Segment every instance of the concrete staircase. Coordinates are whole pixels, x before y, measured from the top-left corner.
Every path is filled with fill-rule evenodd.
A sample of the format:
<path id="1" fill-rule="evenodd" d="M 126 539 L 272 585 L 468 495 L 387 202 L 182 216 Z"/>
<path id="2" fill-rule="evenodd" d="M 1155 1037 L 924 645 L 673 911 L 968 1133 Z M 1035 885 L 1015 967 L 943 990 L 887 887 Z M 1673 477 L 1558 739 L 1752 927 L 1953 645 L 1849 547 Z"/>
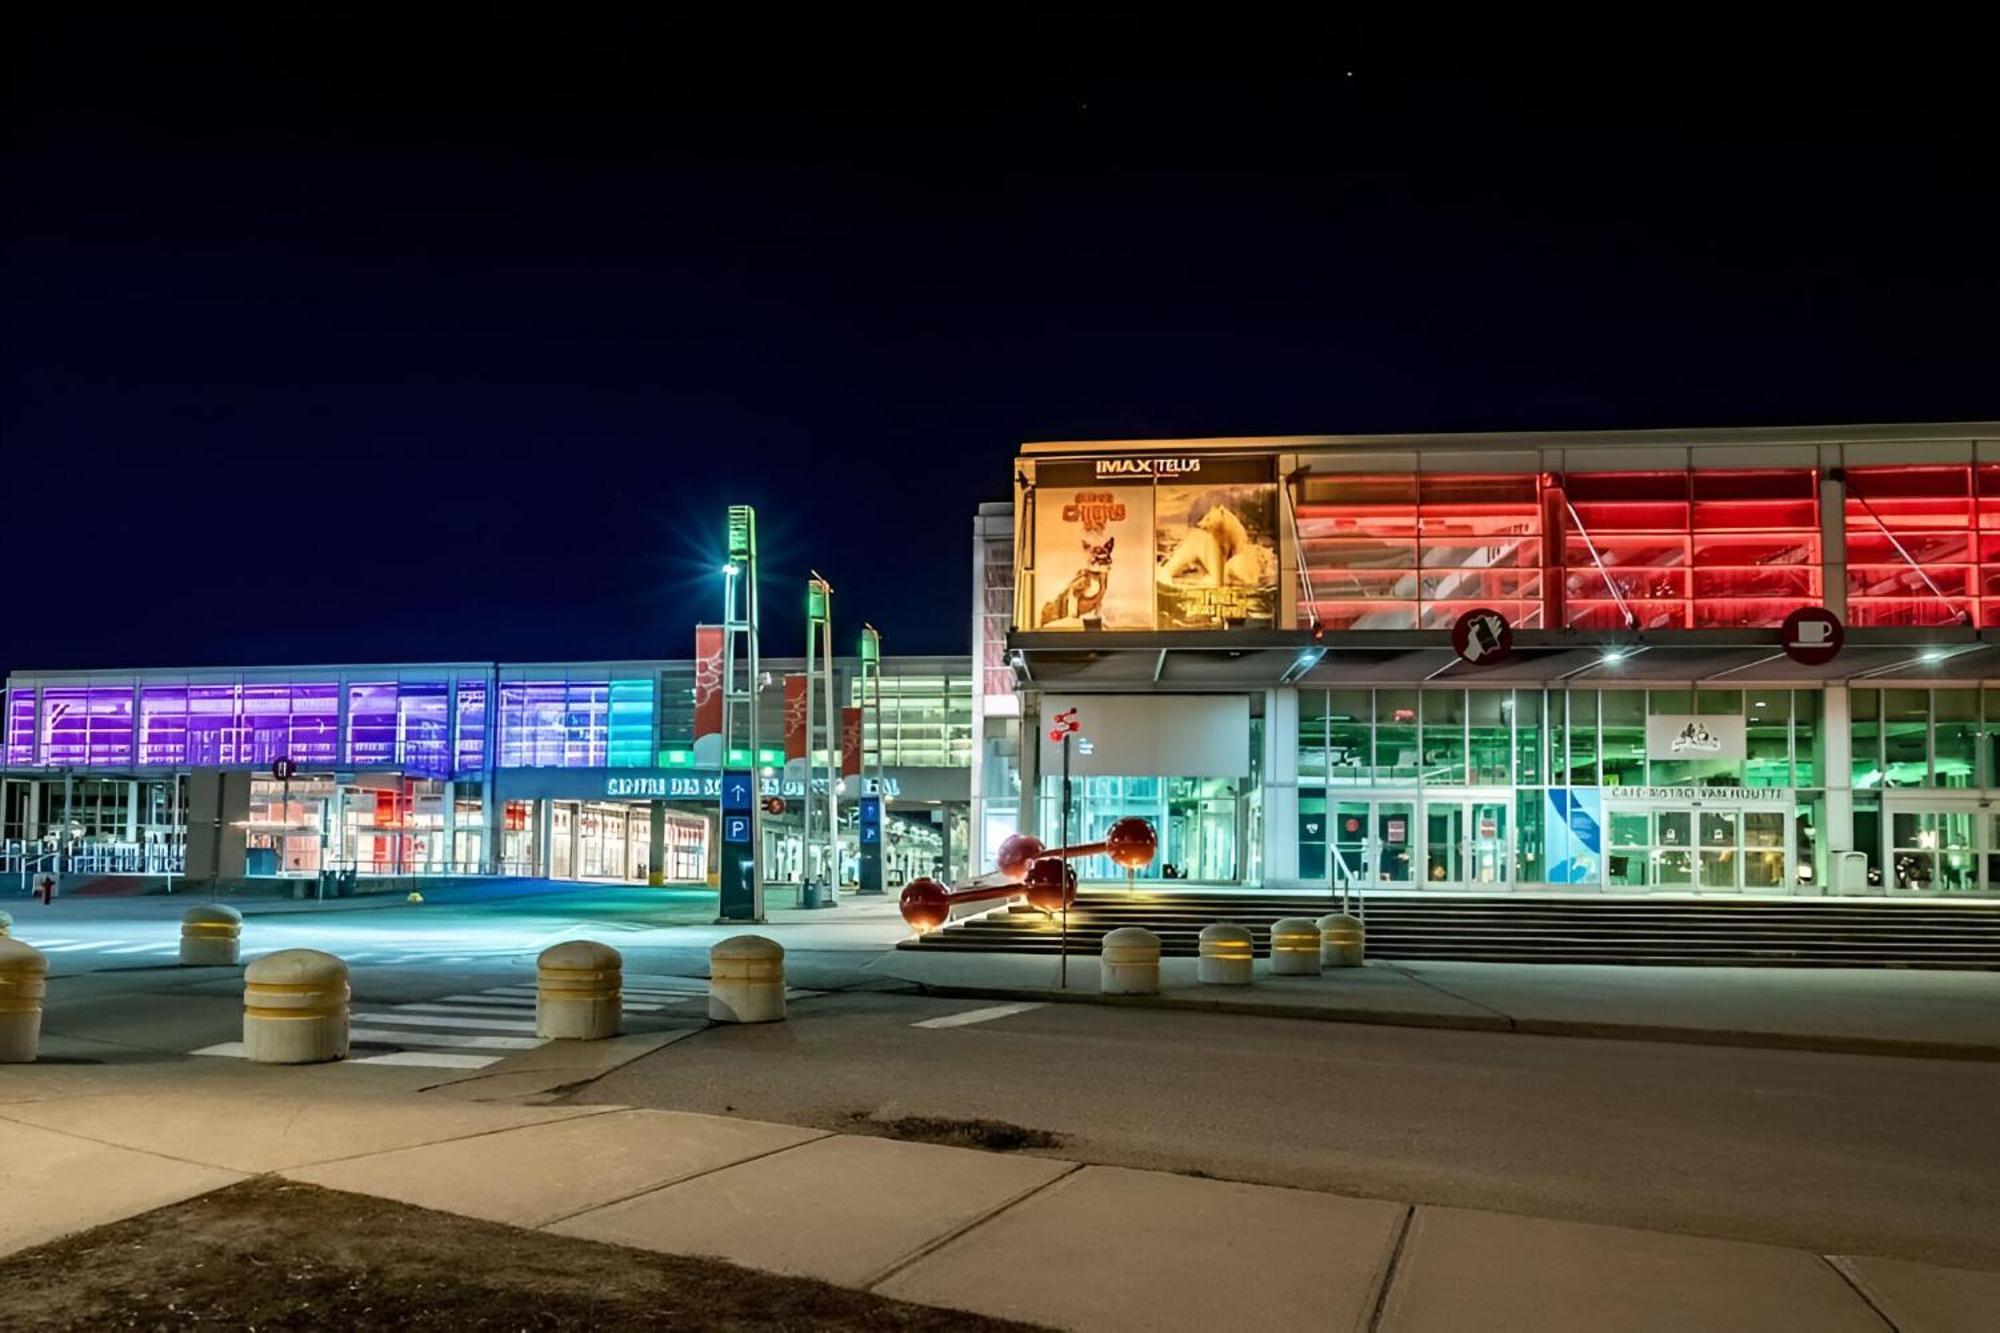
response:
<path id="1" fill-rule="evenodd" d="M 1369 957 L 1387 959 L 1678 965 L 1765 965 L 2000 969 L 2000 901 L 1565 897 L 1370 894 L 1364 912 Z M 1069 948 L 1075 955 L 1095 955 L 1104 932 L 1123 926 L 1140 925 L 1161 935 L 1166 956 L 1194 956 L 1201 927 L 1222 920 L 1251 928 L 1263 955 L 1271 923 L 1284 916 L 1320 916 L 1338 907 L 1325 896 L 1084 892 L 1069 917 Z M 903 949 L 1052 954 L 1058 950 L 1058 924 L 1024 905 L 1014 905 L 901 944 Z"/>

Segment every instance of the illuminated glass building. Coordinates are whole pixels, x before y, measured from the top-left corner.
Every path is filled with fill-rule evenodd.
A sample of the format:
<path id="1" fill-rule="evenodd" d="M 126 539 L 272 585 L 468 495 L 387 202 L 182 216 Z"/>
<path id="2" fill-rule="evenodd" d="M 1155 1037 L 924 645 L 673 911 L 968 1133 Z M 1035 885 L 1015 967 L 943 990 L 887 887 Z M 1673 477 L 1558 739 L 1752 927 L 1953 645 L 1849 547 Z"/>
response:
<path id="1" fill-rule="evenodd" d="M 51 870 L 80 875 L 297 876 L 352 871 L 360 876 L 547 875 L 560 878 L 701 883 L 710 877 L 718 776 L 696 763 L 695 661 L 682 660 L 518 665 L 479 663 L 166 671 L 16 673 L 8 678 L 0 722 L 0 877 Z M 964 864 L 972 696 L 966 658 L 884 658 L 879 720 L 865 712 L 861 751 L 873 773 L 878 754 L 890 801 L 890 873 L 908 876 Z M 797 882 L 802 864 L 797 812 L 805 775 L 787 771 L 780 680 L 803 664 L 765 658 L 774 685 L 761 697 L 759 761 L 768 789 L 791 807 L 766 821 L 766 870 L 773 883 Z M 861 705 L 855 662 L 837 663 L 841 700 Z M 278 760 L 293 765 L 289 782 L 276 777 Z"/>
<path id="2" fill-rule="evenodd" d="M 1152 873 L 1209 885 L 1475 891 L 1979 894 L 2000 889 L 2000 422 L 1938 425 L 1549 434 L 1327 437 L 1029 444 L 1020 451 L 1015 504 L 982 510 L 975 542 L 975 683 L 979 689 L 973 801 L 982 855 L 1018 824 L 1051 835 L 1059 818 L 1058 752 L 1041 733 L 1054 711 L 1079 708 L 1090 753 L 1073 753 L 1072 829 L 1085 841 L 1128 812 L 1160 822 L 1163 852 Z"/>

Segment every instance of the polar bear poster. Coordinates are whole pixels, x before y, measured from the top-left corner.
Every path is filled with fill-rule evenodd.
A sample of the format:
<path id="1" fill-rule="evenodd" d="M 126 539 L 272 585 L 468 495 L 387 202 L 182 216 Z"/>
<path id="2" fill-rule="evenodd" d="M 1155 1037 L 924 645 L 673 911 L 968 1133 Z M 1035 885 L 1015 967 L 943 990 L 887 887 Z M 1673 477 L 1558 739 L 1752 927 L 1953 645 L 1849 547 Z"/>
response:
<path id="1" fill-rule="evenodd" d="M 1168 484 L 1156 488 L 1155 568 L 1159 629 L 1192 629 L 1234 626 L 1269 628 L 1275 624 L 1278 571 L 1276 490 L 1271 483 L 1228 485 Z"/>

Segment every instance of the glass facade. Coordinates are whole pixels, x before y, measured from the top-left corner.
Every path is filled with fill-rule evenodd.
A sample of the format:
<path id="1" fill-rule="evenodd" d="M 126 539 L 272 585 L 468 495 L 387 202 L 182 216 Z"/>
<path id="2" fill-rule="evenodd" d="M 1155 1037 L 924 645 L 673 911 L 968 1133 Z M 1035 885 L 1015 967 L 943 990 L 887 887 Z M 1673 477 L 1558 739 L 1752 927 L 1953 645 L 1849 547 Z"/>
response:
<path id="1" fill-rule="evenodd" d="M 1823 767 L 1820 694 L 1808 689 L 1428 688 L 1300 689 L 1296 746 L 1299 816 L 1297 853 L 1300 879 L 1335 886 L 1489 888 L 1528 885 L 1629 889 L 1672 888 L 1780 892 L 1819 873 L 1813 837 L 1825 799 L 1813 787 Z M 1697 759 L 1657 748 L 1661 737 L 1713 718 L 1727 735 L 1741 727 L 1741 753 Z"/>

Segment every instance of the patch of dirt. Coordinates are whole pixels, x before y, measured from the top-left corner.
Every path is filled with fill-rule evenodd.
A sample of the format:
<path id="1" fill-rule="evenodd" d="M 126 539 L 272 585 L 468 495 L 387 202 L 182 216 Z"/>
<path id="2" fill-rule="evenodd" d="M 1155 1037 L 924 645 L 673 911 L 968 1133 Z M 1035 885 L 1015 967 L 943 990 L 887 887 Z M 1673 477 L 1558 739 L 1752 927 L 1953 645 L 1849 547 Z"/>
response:
<path id="1" fill-rule="evenodd" d="M 959 1119 L 919 1116 L 880 1119 L 855 1111 L 849 1116 L 851 1129 L 890 1138 L 999 1152 L 1027 1149 L 1053 1149 L 1061 1146 L 1064 1137 L 1055 1133 L 991 1119 Z"/>
<path id="2" fill-rule="evenodd" d="M 774 1276 L 719 1261 L 668 1256 L 472 1220 L 397 1203 L 264 1177 L 0 1259 L 0 1324 L 9 1330 L 216 1329 L 299 1330 L 610 1330 L 675 1328 L 785 1330 L 1012 1330 L 1029 1326 L 889 1300 L 815 1281 Z"/>

